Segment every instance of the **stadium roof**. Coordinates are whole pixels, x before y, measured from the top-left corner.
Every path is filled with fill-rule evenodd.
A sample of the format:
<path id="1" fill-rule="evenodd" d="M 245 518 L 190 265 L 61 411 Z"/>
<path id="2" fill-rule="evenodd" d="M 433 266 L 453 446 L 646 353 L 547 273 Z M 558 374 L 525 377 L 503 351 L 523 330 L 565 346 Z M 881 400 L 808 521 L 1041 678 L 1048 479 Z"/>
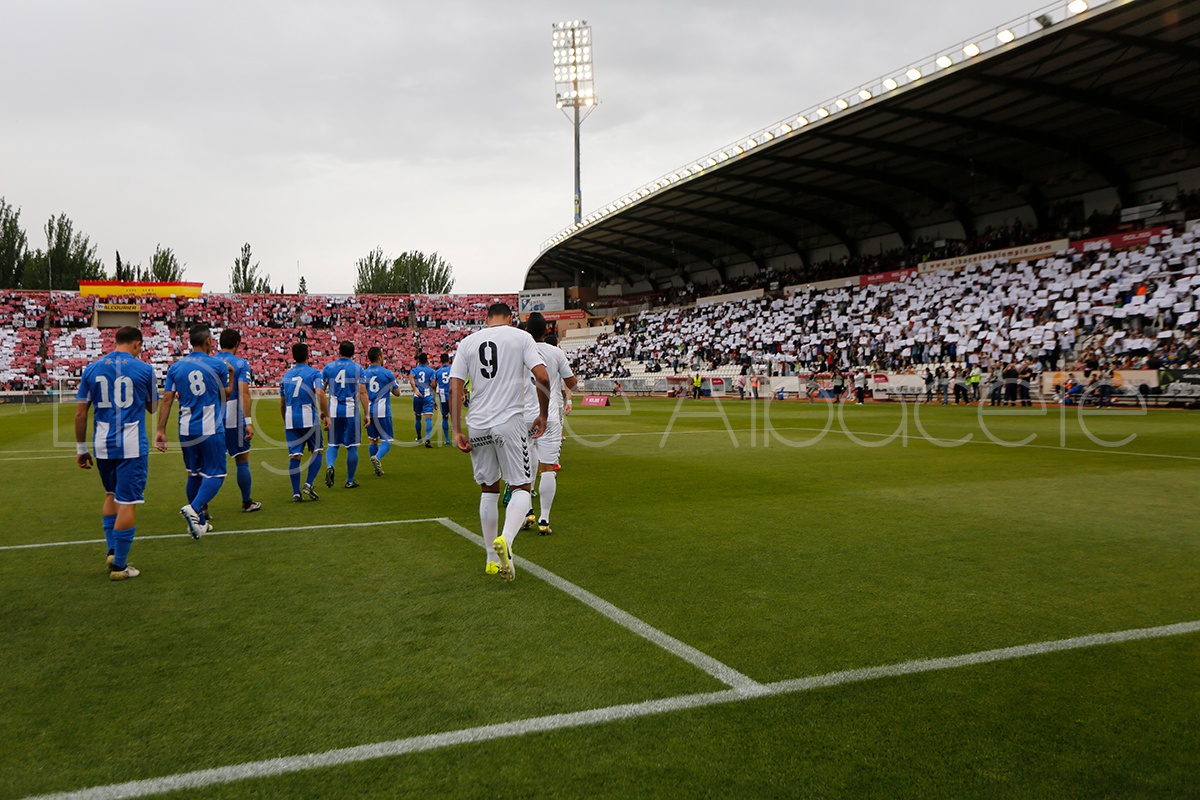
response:
<path id="1" fill-rule="evenodd" d="M 526 274 L 525 288 L 649 281 L 654 288 L 702 272 L 750 262 L 763 269 L 769 257 L 793 254 L 805 259 L 815 250 L 841 245 L 854 255 L 862 241 L 891 234 L 907 245 L 916 229 L 957 222 L 968 237 L 983 214 L 1028 208 L 1041 227 L 1056 202 L 1097 190 L 1114 190 L 1122 205 L 1134 205 L 1137 183 L 1200 166 L 1200 3 L 1193 0 L 1116 0 L 1081 12 L 1077 2 L 1063 2 L 905 68 L 703 158 L 620 199 L 547 241 Z"/>

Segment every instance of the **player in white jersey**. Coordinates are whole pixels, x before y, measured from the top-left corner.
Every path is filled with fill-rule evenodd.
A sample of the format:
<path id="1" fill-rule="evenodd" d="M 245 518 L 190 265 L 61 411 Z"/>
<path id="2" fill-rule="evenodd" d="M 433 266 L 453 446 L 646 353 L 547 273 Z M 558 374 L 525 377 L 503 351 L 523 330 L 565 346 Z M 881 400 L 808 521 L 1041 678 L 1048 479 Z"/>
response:
<path id="1" fill-rule="evenodd" d="M 539 438 L 545 431 L 548 411 L 549 381 L 544 361 L 530 335 L 511 326 L 512 311 L 505 303 L 496 303 L 488 308 L 486 329 L 468 335 L 459 345 L 451 367 L 451 397 L 450 408 L 455 445 L 462 451 L 470 453 L 475 481 L 481 486 L 480 519 L 485 546 L 489 549 L 484 572 L 501 575 L 508 582 L 516 577 L 511 546 L 532 503 L 530 495 L 533 473 L 529 438 Z M 541 390 L 539 412 L 531 427 L 524 420 L 526 391 L 531 371 Z M 506 479 L 512 491 L 502 534 L 498 535 L 500 478 Z M 462 412 L 465 382 L 469 379 L 473 387 L 468 418 L 470 438 L 462 430 Z"/>
<path id="2" fill-rule="evenodd" d="M 557 338 L 548 343 L 546 319 L 538 311 L 527 316 L 526 326 L 545 362 L 550 384 L 546 433 L 534 442 L 533 450 L 538 462 L 539 480 L 537 490 L 541 512 L 535 516 L 531 507 L 525 521 L 525 527 L 531 527 L 536 521 L 540 535 L 552 534 L 549 519 L 556 493 L 557 473 L 560 467 L 563 416 L 570 413 L 569 393 L 575 389 L 577 381 L 563 351 L 557 347 Z M 528 414 L 538 408 L 536 383 L 530 383 Z"/>

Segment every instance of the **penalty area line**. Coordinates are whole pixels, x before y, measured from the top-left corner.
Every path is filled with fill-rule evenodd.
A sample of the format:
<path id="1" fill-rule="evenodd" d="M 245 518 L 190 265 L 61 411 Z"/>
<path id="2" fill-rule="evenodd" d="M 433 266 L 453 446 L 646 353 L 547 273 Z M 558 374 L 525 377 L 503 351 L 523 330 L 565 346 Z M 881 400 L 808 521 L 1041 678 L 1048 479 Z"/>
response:
<path id="1" fill-rule="evenodd" d="M 427 523 L 441 523 L 441 518 L 420 518 L 348 523 L 344 523 L 281 527 L 207 532 L 201 538 L 247 534 L 370 527 Z M 31 549 L 76 545 L 101 544 L 105 543 L 105 539 L 68 541 L 0 546 L 0 551 Z M 154 540 L 184 538 L 192 538 L 189 533 L 136 536 L 135 542 Z"/>
<path id="2" fill-rule="evenodd" d="M 1200 620 L 1155 627 L 1089 635 L 977 652 L 951 657 L 912 661 L 872 668 L 844 671 L 763 685 L 754 693 L 732 689 L 532 718 L 301 755 L 277 758 L 67 792 L 30 797 L 25 800 L 119 800 L 188 789 L 201 788 L 411 754 L 455 746 L 627 720 L 766 697 L 792 694 L 816 689 L 1025 658 L 1031 656 L 1141 640 L 1171 637 L 1200 632 Z"/>

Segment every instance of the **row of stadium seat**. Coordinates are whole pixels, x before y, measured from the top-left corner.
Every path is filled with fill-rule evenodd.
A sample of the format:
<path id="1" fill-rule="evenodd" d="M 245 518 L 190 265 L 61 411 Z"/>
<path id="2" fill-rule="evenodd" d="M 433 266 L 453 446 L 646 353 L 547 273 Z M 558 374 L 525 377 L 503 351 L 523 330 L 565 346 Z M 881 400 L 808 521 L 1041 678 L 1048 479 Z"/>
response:
<path id="1" fill-rule="evenodd" d="M 602 378 L 640 375 L 654 364 L 674 373 L 700 371 L 705 377 L 726 377 L 730 364 L 760 372 L 785 374 L 833 365 L 892 371 L 920 370 L 941 363 L 968 366 L 1033 361 L 1047 368 L 1068 364 L 1072 359 L 1102 361 L 1125 368 L 1144 365 L 1191 367 L 1200 361 L 1197 334 L 1200 288 L 1196 264 L 1198 248 L 1192 234 L 1168 235 L 1141 249 L 1062 254 L 1032 263 L 986 263 L 956 271 L 936 271 L 863 287 L 799 291 L 786 297 L 768 297 L 645 311 L 618 325 L 615 331 L 569 353 L 580 376 Z"/>

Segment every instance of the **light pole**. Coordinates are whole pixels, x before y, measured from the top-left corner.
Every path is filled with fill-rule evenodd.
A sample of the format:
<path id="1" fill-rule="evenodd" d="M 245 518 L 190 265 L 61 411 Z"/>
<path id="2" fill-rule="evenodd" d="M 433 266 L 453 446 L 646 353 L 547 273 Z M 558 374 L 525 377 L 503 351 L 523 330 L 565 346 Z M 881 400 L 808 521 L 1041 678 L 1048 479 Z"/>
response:
<path id="1" fill-rule="evenodd" d="M 586 20 L 574 20 L 552 24 L 552 35 L 556 104 L 559 109 L 571 108 L 574 130 L 574 221 L 578 224 L 581 220 L 580 155 L 580 126 L 597 104 L 592 73 L 592 57 L 591 30 Z"/>

